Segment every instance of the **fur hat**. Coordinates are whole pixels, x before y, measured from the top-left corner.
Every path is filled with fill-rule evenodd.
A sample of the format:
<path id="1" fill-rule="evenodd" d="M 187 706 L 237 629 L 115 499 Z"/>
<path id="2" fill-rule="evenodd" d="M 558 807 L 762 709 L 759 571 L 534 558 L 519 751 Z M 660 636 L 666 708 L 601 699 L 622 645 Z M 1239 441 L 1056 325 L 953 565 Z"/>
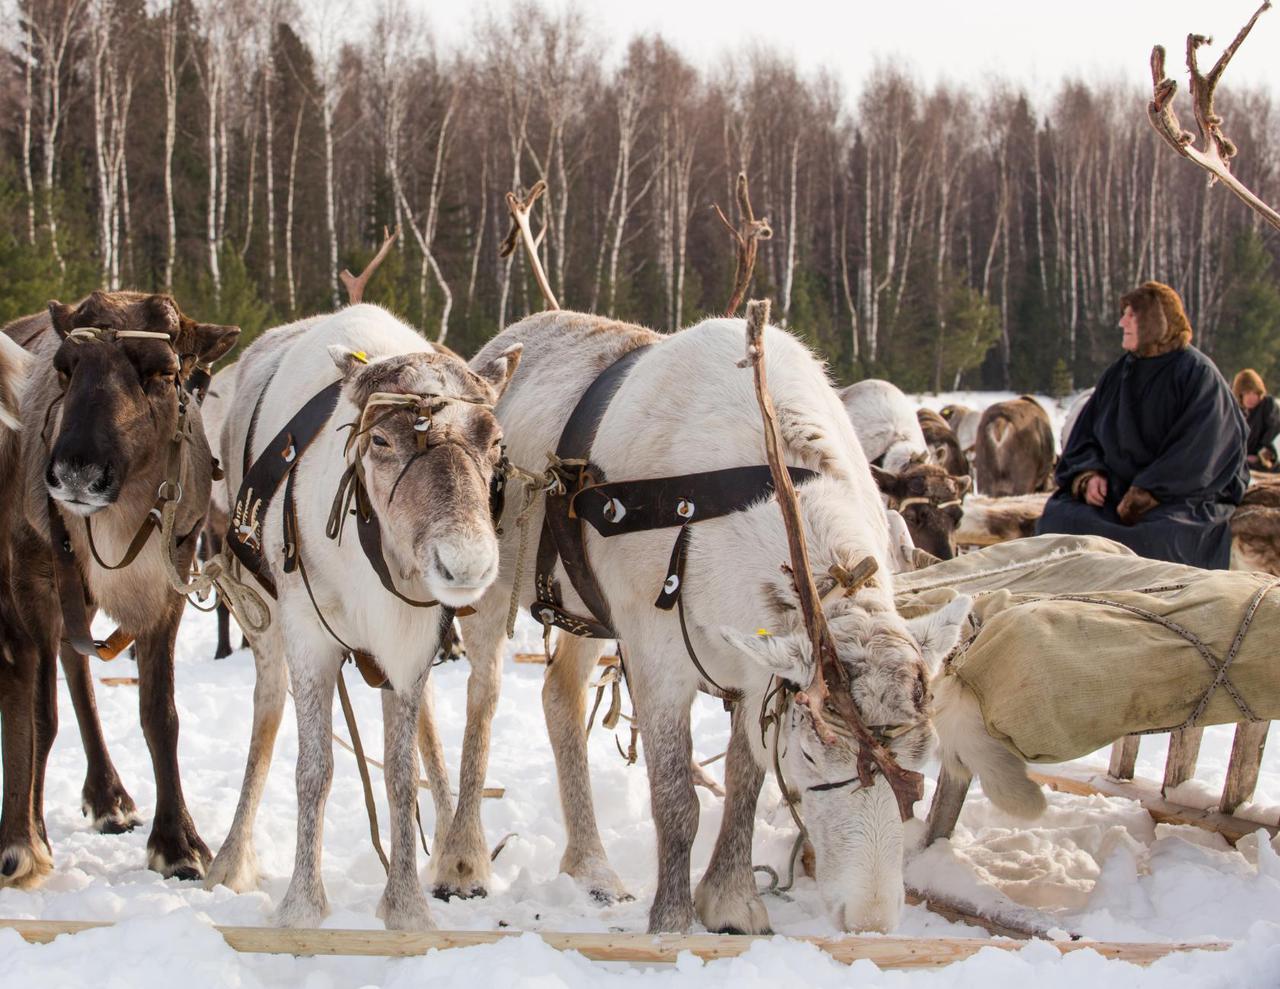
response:
<path id="1" fill-rule="evenodd" d="M 1238 403 L 1243 404 L 1243 398 L 1245 394 L 1252 393 L 1265 396 L 1267 392 L 1264 382 L 1260 375 L 1253 369 L 1244 369 L 1237 374 L 1233 380 L 1232 391 Z"/>
<path id="2" fill-rule="evenodd" d="M 1191 343 L 1192 330 L 1178 293 L 1168 285 L 1154 281 L 1148 281 L 1120 298 L 1121 307 L 1131 307 L 1138 321 L 1138 345 L 1136 357 L 1153 357 L 1184 348 Z"/>

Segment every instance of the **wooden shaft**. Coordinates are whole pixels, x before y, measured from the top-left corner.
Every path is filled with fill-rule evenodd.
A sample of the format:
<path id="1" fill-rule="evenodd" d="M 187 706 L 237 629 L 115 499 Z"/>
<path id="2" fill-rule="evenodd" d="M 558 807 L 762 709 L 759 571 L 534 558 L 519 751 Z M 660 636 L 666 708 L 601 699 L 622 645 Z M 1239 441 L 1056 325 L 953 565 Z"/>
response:
<path id="1" fill-rule="evenodd" d="M 1170 735 L 1164 778 L 1161 790 L 1163 794 L 1194 777 L 1203 732 L 1203 728 L 1189 728 L 1173 731 Z"/>
<path id="2" fill-rule="evenodd" d="M 1108 773 L 1114 780 L 1130 780 L 1134 779 L 1134 774 L 1141 736 L 1137 735 L 1128 735 L 1114 743 L 1112 748 Z"/>
<path id="3" fill-rule="evenodd" d="M 517 931 L 436 931 L 419 933 L 374 930 L 311 929 L 215 926 L 230 947 L 241 953 L 404 957 L 421 955 L 433 950 L 492 944 L 524 933 Z M 548 946 L 560 951 L 575 950 L 590 960 L 639 963 L 674 963 L 681 952 L 688 951 L 704 960 L 738 957 L 759 942 L 773 940 L 767 937 L 704 934 L 574 933 L 536 932 Z M 805 936 L 789 940 L 811 944 L 843 964 L 868 959 L 881 968 L 906 969 L 941 967 L 965 959 L 984 949 L 1019 950 L 1026 942 L 978 938 L 844 937 L 828 938 Z M 1193 951 L 1224 951 L 1231 943 L 1149 943 L 1066 941 L 1046 942 L 1063 954 L 1090 949 L 1109 959 L 1147 965 L 1174 953 Z M 58 936 L 113 925 L 103 922 L 24 920 L 0 920 L 0 929 L 11 929 L 30 943 L 48 943 Z"/>
<path id="4" fill-rule="evenodd" d="M 1258 779 L 1261 761 L 1268 733 L 1270 722 L 1263 721 L 1237 724 L 1226 778 L 1218 810 L 1225 814 L 1232 814 L 1240 804 L 1251 799 Z"/>

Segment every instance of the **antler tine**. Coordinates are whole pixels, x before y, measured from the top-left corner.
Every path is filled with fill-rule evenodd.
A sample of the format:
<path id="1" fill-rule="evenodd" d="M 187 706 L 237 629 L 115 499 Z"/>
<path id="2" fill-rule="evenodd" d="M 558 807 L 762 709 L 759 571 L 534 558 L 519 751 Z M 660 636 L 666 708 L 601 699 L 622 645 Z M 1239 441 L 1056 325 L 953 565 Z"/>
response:
<path id="1" fill-rule="evenodd" d="M 513 252 L 518 240 L 523 242 L 531 268 L 549 309 L 557 311 L 560 307 L 552 291 L 538 255 L 538 249 L 548 229 L 548 221 L 544 220 L 543 227 L 535 239 L 529 221 L 532 209 L 537 201 L 547 190 L 547 183 L 543 180 L 538 180 L 522 200 L 515 191 L 506 193 L 505 199 L 512 218 L 512 225 L 499 250 L 500 257 L 507 257 Z"/>
<path id="2" fill-rule="evenodd" d="M 733 317 L 745 297 L 753 275 L 759 241 L 772 238 L 772 230 L 767 218 L 756 218 L 750 202 L 748 182 L 745 172 L 739 172 L 736 182 L 736 196 L 738 203 L 740 220 L 737 229 L 730 223 L 718 205 L 712 205 L 734 241 L 736 252 L 734 286 L 724 314 Z"/>
<path id="3" fill-rule="evenodd" d="M 347 268 L 340 273 L 340 279 L 347 291 L 350 305 L 359 304 L 362 300 L 363 292 L 371 276 L 385 259 L 396 239 L 400 236 L 401 229 L 398 224 L 396 229 L 389 233 L 384 225 L 384 241 L 375 255 L 365 267 L 358 277 L 353 275 Z"/>
<path id="4" fill-rule="evenodd" d="M 1274 227 L 1280 230 L 1280 214 L 1244 185 L 1230 170 L 1231 159 L 1237 155 L 1237 147 L 1222 131 L 1222 118 L 1216 113 L 1213 103 L 1216 87 L 1230 61 L 1261 15 L 1271 7 L 1271 0 L 1265 0 L 1219 57 L 1207 76 L 1199 71 L 1198 49 L 1212 42 L 1210 37 L 1189 33 L 1186 44 L 1186 59 L 1190 80 L 1190 95 L 1197 127 L 1203 140 L 1203 148 L 1197 147 L 1194 136 L 1182 127 L 1173 108 L 1177 82 L 1165 76 L 1165 49 L 1161 46 L 1154 46 L 1150 60 L 1154 95 L 1148 105 L 1148 115 L 1154 129 L 1177 153 L 1189 159 L 1210 174 L 1211 181 L 1221 181 L 1231 192 L 1257 212 Z"/>

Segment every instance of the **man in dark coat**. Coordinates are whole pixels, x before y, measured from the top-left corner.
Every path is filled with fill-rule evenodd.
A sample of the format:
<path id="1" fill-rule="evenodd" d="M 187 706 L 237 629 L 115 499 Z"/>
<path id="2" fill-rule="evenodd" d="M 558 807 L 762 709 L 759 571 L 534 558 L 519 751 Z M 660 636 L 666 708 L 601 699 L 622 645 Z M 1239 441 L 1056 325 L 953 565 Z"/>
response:
<path id="1" fill-rule="evenodd" d="M 1122 298 L 1122 346 L 1128 352 L 1104 372 L 1076 424 L 1054 473 L 1058 491 L 1049 501 L 1037 526 L 1037 533 L 1094 534 L 1117 540 L 1145 557 L 1223 570 L 1229 566 L 1231 539 L 1229 523 L 1234 507 L 1240 503 L 1249 481 L 1244 452 L 1246 429 L 1240 408 L 1214 363 L 1189 343 L 1193 334 L 1178 294 L 1168 286 L 1151 280 Z"/>

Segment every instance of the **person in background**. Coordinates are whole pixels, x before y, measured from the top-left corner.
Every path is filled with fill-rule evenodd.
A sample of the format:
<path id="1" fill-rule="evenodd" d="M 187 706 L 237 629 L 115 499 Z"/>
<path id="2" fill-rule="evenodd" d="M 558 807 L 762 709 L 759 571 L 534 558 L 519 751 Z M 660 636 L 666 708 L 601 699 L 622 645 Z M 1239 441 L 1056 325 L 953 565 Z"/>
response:
<path id="1" fill-rule="evenodd" d="M 1082 410 L 1054 473 L 1058 491 L 1050 498 L 1037 525 L 1037 533 L 1096 534 L 1121 542 L 1142 556 L 1208 568 L 1228 568 L 1231 540 L 1229 522 L 1250 481 L 1245 456 L 1246 427 L 1241 409 L 1214 363 L 1191 344 L 1192 330 L 1177 292 L 1167 285 L 1150 280 L 1120 299 L 1123 356 L 1103 372 L 1092 398 Z"/>
<path id="2" fill-rule="evenodd" d="M 1278 468 L 1275 441 L 1280 434 L 1280 405 L 1275 398 L 1267 394 L 1266 387 L 1260 375 L 1252 369 L 1246 369 L 1239 372 L 1233 380 L 1232 390 L 1244 413 L 1248 432 L 1245 448 L 1247 463 L 1252 468 L 1275 473 Z"/>

